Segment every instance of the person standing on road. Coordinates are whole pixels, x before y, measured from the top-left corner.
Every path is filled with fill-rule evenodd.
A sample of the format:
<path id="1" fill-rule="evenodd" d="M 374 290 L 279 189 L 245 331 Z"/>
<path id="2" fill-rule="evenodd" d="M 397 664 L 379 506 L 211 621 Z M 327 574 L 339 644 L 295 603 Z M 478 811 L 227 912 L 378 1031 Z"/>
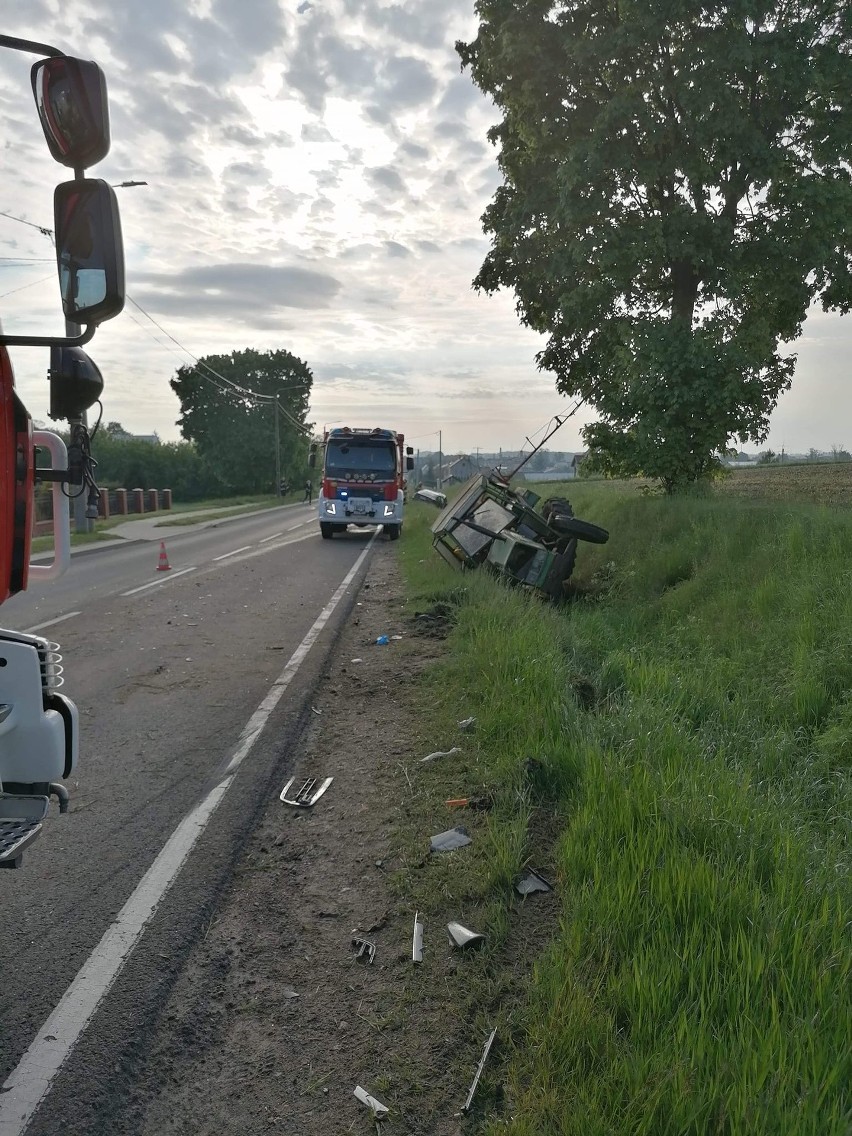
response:
<path id="1" fill-rule="evenodd" d="M 313 487 L 312 482 L 309 478 L 305 483 L 305 494 L 304 501 L 310 503 L 312 502 L 312 495 Z"/>

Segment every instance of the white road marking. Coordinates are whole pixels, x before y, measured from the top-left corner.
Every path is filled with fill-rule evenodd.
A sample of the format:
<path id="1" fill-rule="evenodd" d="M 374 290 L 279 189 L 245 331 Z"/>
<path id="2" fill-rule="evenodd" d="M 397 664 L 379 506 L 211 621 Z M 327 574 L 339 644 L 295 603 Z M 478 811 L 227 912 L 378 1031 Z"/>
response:
<path id="1" fill-rule="evenodd" d="M 247 551 L 254 546 L 248 545 L 250 546 L 243 546 L 237 549 L 213 558 L 214 562 L 223 560 L 243 552 Z"/>
<path id="2" fill-rule="evenodd" d="M 131 596 L 154 587 L 160 586 L 185 574 L 197 570 L 195 566 L 191 566 L 182 570 L 170 572 L 168 576 L 152 581 L 149 583 L 119 594 L 124 597 Z"/>
<path id="3" fill-rule="evenodd" d="M 283 531 L 280 531 L 259 541 L 259 544 L 264 544 L 283 535 Z"/>
<path id="4" fill-rule="evenodd" d="M 24 630 L 23 634 L 32 634 L 39 631 L 77 616 L 82 613 L 79 611 L 74 611 L 66 614 L 33 626 Z"/>
<path id="5" fill-rule="evenodd" d="M 262 729 L 371 550 L 374 535 L 334 593 L 243 730 L 221 780 L 180 823 L 37 1034 L 18 1065 L 5 1082 L 0 1097 L 0 1136 L 21 1136 L 105 995 L 110 989 L 236 775 L 239 766 L 249 754 Z"/>

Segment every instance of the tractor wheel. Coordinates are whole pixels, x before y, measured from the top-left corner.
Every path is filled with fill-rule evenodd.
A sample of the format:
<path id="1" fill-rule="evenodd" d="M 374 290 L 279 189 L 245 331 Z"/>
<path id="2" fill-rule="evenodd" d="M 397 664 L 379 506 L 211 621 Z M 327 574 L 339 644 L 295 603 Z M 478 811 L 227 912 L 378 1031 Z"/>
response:
<path id="1" fill-rule="evenodd" d="M 607 530 L 591 523 L 561 514 L 552 518 L 549 523 L 553 529 L 562 534 L 569 535 L 588 542 L 599 544 L 606 543 L 610 537 Z"/>

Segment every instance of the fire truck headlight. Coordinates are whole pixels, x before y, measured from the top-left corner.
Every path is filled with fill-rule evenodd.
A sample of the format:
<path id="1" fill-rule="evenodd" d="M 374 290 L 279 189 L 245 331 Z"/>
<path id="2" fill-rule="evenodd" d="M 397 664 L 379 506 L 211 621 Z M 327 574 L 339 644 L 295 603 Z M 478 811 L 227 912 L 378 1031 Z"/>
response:
<path id="1" fill-rule="evenodd" d="M 387 517 L 393 516 L 395 512 L 395 506 L 392 504 L 385 504 L 384 509 L 384 516 Z"/>
<path id="2" fill-rule="evenodd" d="M 335 502 L 331 501 L 325 501 L 325 512 L 332 515 L 336 514 L 336 506 Z"/>

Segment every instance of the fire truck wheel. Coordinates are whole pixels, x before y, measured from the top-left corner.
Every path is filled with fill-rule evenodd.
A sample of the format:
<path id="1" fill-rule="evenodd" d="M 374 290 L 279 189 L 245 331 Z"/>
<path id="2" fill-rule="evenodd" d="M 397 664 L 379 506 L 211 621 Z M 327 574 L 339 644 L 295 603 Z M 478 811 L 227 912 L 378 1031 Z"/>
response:
<path id="1" fill-rule="evenodd" d="M 384 530 L 392 541 L 399 539 L 402 529 L 402 524 L 396 525 L 388 525 L 384 526 Z"/>
<path id="2" fill-rule="evenodd" d="M 320 528 L 322 539 L 330 539 L 333 537 L 336 526 L 330 523 L 324 522 L 320 522 Z"/>

